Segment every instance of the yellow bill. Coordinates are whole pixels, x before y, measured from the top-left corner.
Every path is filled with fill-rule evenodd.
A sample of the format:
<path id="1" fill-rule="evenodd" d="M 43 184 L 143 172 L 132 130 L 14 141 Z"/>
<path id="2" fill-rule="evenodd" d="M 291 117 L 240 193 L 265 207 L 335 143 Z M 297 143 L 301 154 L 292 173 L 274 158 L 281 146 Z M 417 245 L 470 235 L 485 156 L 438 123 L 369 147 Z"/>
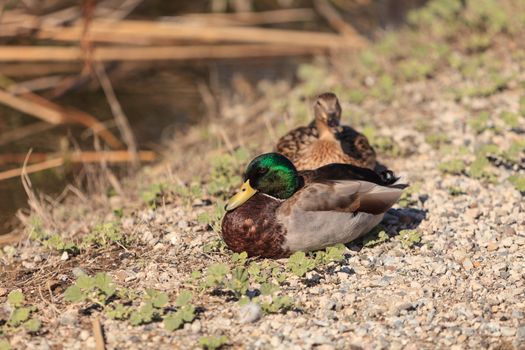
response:
<path id="1" fill-rule="evenodd" d="M 240 191 L 235 194 L 234 196 L 229 199 L 225 207 L 225 210 L 228 211 L 232 210 L 240 206 L 257 193 L 257 190 L 251 187 L 248 178 L 248 180 L 245 181 L 241 187 Z"/>

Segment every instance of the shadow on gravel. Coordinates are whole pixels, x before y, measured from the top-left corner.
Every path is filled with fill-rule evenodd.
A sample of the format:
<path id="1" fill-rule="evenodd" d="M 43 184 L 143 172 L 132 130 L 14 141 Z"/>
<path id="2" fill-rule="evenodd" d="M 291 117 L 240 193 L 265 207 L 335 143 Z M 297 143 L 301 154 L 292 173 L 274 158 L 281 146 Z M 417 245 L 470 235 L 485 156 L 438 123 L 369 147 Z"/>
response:
<path id="1" fill-rule="evenodd" d="M 381 224 L 387 228 L 394 228 L 398 232 L 405 229 L 416 229 L 425 218 L 426 218 L 427 212 L 423 210 L 414 208 L 401 208 L 397 209 L 389 209 L 382 220 Z"/>
<path id="2" fill-rule="evenodd" d="M 415 230 L 426 217 L 427 215 L 427 211 L 415 208 L 401 208 L 397 209 L 391 209 L 387 211 L 381 223 L 365 236 L 355 241 L 350 242 L 345 245 L 352 251 L 358 252 L 365 246 L 374 246 L 387 241 L 393 237 L 398 236 L 402 230 Z"/>

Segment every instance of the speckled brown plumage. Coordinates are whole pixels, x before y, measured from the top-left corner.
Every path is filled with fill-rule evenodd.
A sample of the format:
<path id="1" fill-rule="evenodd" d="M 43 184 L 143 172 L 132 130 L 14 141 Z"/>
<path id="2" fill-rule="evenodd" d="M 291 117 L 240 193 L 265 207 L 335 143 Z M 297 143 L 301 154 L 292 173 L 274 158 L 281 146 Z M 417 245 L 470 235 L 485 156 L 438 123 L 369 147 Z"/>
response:
<path id="1" fill-rule="evenodd" d="M 297 128 L 282 137 L 278 142 L 276 147 L 276 151 L 284 155 L 292 161 L 298 170 L 313 169 L 329 163 L 311 160 L 308 154 L 310 146 L 319 139 L 319 133 L 313 122 L 310 125 Z M 352 164 L 361 167 L 372 169 L 376 166 L 376 153 L 365 136 L 348 126 L 338 125 L 339 126 L 330 127 L 335 137 L 340 143 L 341 148 L 347 157 L 345 163 Z"/>
<path id="2" fill-rule="evenodd" d="M 285 231 L 283 227 L 276 219 L 276 211 L 282 201 L 260 193 L 256 193 L 248 202 L 233 211 L 226 213 L 222 222 L 222 236 L 229 248 L 236 252 L 241 252 L 246 251 L 249 256 L 274 257 L 286 257 L 291 253 L 282 247 L 285 240 Z"/>
<path id="3" fill-rule="evenodd" d="M 341 108 L 335 93 L 325 93 L 318 96 L 314 105 L 315 119 L 309 125 L 294 129 L 280 139 L 276 146 L 276 151 L 282 154 L 292 161 L 298 170 L 315 169 L 324 165 L 334 163 L 345 163 L 372 169 L 376 168 L 376 154 L 365 136 L 348 126 L 340 125 Z M 318 142 L 324 138 L 329 139 L 334 142 Z"/>

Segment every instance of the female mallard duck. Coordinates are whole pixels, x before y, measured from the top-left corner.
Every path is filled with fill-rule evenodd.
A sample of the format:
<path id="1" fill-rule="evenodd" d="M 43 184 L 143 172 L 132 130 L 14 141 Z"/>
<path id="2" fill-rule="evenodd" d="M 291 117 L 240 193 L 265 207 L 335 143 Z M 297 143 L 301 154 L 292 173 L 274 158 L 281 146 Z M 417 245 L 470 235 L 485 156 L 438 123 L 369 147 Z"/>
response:
<path id="1" fill-rule="evenodd" d="M 403 189 L 407 185 L 395 184 L 397 180 L 390 171 L 381 176 L 371 170 L 346 164 L 330 164 L 317 169 L 298 172 L 290 160 L 278 153 L 269 153 L 258 156 L 249 163 L 244 176 L 245 181 L 239 192 L 228 201 L 225 208 L 227 212 L 222 220 L 222 236 L 227 245 L 235 252 L 246 251 L 249 256 L 276 257 L 285 257 L 296 251 L 308 251 L 320 249 L 339 243 L 347 243 L 367 233 L 382 220 L 384 214 L 400 197 Z"/>
<path id="2" fill-rule="evenodd" d="M 376 166 L 376 155 L 374 150 L 370 145 L 366 137 L 348 126 L 339 125 L 341 116 L 341 108 L 335 93 L 324 93 L 318 96 L 314 105 L 314 111 L 315 119 L 310 125 L 297 128 L 282 137 L 277 143 L 276 151 L 284 155 L 292 161 L 298 170 L 315 169 L 324 165 L 334 163 L 344 163 L 372 169 Z"/>

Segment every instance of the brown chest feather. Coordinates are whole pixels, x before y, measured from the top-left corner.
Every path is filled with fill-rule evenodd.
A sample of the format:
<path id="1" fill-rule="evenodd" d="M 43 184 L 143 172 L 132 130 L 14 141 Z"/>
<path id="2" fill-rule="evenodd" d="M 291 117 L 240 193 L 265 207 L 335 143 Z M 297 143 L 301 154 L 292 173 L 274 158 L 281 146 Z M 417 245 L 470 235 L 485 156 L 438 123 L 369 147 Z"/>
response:
<path id="1" fill-rule="evenodd" d="M 222 222 L 222 236 L 229 248 L 236 252 L 246 251 L 249 256 L 274 257 L 284 257 L 290 255 L 289 251 L 283 248 L 283 244 L 285 240 L 285 228 L 276 220 L 276 210 L 281 203 L 279 200 L 257 193 L 245 203 L 241 206 L 225 215 Z"/>

